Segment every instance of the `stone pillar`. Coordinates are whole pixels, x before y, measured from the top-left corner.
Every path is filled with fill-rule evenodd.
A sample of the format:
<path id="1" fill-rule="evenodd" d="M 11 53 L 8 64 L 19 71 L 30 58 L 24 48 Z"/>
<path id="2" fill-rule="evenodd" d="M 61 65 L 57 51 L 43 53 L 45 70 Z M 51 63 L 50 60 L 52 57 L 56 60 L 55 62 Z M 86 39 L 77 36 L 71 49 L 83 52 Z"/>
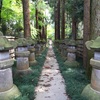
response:
<path id="1" fill-rule="evenodd" d="M 18 46 L 16 50 L 16 55 L 17 65 L 16 74 L 20 74 L 18 75 L 22 74 L 20 75 L 32 73 L 32 71 L 30 67 L 29 66 L 29 58 L 30 52 L 28 50 L 27 46 Z"/>
<path id="2" fill-rule="evenodd" d="M 27 49 L 30 51 L 29 60 L 29 64 L 30 66 L 36 64 L 37 64 L 37 62 L 35 58 L 35 47 L 33 46 L 31 46 Z"/>
<path id="3" fill-rule="evenodd" d="M 14 61 L 15 60 L 11 59 L 10 58 L 9 50 L 0 50 L 0 100 L 12 100 L 16 98 L 21 95 L 21 94 L 16 86 L 16 85 L 13 84 L 12 69 L 13 68 L 11 68 L 14 63 Z"/>
<path id="4" fill-rule="evenodd" d="M 78 67 L 79 65 L 79 64 L 76 60 L 76 45 L 74 40 L 72 40 L 68 43 L 67 48 L 67 61 L 65 61 L 65 65 L 67 65 L 67 67 Z"/>
<path id="5" fill-rule="evenodd" d="M 90 59 L 90 63 L 92 66 L 92 71 L 91 80 L 91 84 L 87 85 L 84 89 L 82 93 L 82 97 L 83 96 L 87 98 L 87 100 L 100 100 L 100 35 L 96 40 L 92 41 L 89 41 L 86 43 L 87 47 L 89 43 L 89 47 L 93 49 L 94 51 L 94 57 Z"/>

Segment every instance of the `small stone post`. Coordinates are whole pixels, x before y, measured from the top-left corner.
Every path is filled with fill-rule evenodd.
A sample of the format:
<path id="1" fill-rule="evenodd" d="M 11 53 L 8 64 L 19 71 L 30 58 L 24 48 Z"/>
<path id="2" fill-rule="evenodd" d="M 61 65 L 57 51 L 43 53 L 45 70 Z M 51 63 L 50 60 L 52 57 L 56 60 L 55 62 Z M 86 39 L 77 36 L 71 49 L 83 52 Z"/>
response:
<path id="1" fill-rule="evenodd" d="M 0 35 L 0 100 L 13 100 L 21 95 L 21 94 L 18 89 L 16 85 L 13 84 L 12 69 L 13 68 L 11 68 L 14 63 L 14 60 L 10 58 L 9 49 L 13 48 L 12 47 L 12 46 L 6 38 L 2 36 L 2 38 Z"/>
<path id="2" fill-rule="evenodd" d="M 94 57 L 90 59 L 90 63 L 92 66 L 92 73 L 91 80 L 91 84 L 87 85 L 84 89 L 82 93 L 82 97 L 83 96 L 87 98 L 87 100 L 100 100 L 100 36 L 95 39 L 96 40 L 88 41 L 86 43 L 86 45 L 89 50 L 92 49 L 94 50 Z"/>
<path id="3" fill-rule="evenodd" d="M 67 45 L 67 61 L 65 61 L 65 65 L 67 65 L 69 67 L 78 67 L 79 65 L 79 64 L 76 60 L 76 44 L 75 40 L 70 40 Z"/>

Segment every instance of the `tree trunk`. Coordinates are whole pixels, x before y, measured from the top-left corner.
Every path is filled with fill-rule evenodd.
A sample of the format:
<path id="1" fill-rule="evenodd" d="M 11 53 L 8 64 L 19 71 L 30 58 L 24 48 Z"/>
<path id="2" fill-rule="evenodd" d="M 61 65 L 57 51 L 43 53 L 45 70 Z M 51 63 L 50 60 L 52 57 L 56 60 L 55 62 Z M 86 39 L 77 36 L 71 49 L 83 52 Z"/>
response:
<path id="1" fill-rule="evenodd" d="M 46 24 L 44 29 L 45 31 L 45 39 L 47 42 L 47 25 Z"/>
<path id="2" fill-rule="evenodd" d="M 61 31 L 61 39 L 65 39 L 65 0 L 62 0 L 62 18 Z"/>
<path id="3" fill-rule="evenodd" d="M 57 31 L 58 29 L 58 33 L 57 37 L 58 35 L 58 40 L 60 40 L 60 0 L 58 0 L 57 11 L 58 9 L 58 13 L 57 20 L 58 18 L 57 22 L 58 20 L 58 24 L 57 27 L 58 25 Z"/>
<path id="4" fill-rule="evenodd" d="M 75 41 L 76 40 L 77 28 L 77 22 L 75 18 L 73 16 L 72 21 L 72 37 Z"/>
<path id="5" fill-rule="evenodd" d="M 36 19 L 36 29 L 38 29 L 38 11 L 36 7 L 35 17 Z"/>
<path id="6" fill-rule="evenodd" d="M 2 5 L 3 0 L 0 0 L 0 25 L 1 23 L 1 17 Z"/>
<path id="7" fill-rule="evenodd" d="M 59 39 L 58 38 L 58 25 L 57 27 L 58 23 L 57 25 L 58 21 L 57 16 L 58 11 L 56 7 L 55 8 L 55 14 L 54 12 L 55 20 L 55 40 Z"/>
<path id="8" fill-rule="evenodd" d="M 25 39 L 26 37 L 30 37 L 31 36 L 30 29 L 30 18 L 29 5 L 29 0 L 22 0 L 23 8 L 23 12 L 24 26 L 24 35 Z"/>
<path id="9" fill-rule="evenodd" d="M 90 0 L 84 0 L 84 28 L 83 41 L 83 65 L 86 69 L 87 76 L 90 78 L 91 74 L 91 67 L 89 61 L 90 63 L 90 60 L 91 56 L 90 51 L 88 51 L 85 45 L 85 42 L 89 40 L 90 40 L 90 34 L 91 36 L 90 31 Z"/>
<path id="10" fill-rule="evenodd" d="M 40 24 L 39 26 L 39 38 L 41 41 L 42 37 L 42 28 Z"/>

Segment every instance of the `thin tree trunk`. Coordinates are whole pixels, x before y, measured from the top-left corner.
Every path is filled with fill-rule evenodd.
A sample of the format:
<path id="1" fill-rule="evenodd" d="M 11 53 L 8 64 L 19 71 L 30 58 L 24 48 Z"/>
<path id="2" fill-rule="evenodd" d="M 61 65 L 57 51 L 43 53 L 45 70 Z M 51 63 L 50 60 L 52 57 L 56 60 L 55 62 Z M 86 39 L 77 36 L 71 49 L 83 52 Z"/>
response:
<path id="1" fill-rule="evenodd" d="M 26 37 L 30 37 L 31 36 L 30 29 L 30 18 L 29 5 L 29 0 L 22 0 L 23 8 L 23 13 L 24 27 L 24 35 L 25 39 Z"/>
<path id="2" fill-rule="evenodd" d="M 90 59 L 90 54 L 85 45 L 85 42 L 89 40 L 90 40 L 90 0 L 84 0 L 84 28 L 83 41 L 83 65 L 86 69 L 87 74 L 90 79 L 91 69 L 89 62 L 91 61 L 89 61 Z"/>
<path id="3" fill-rule="evenodd" d="M 2 5 L 3 0 L 0 0 L 0 23 L 1 25 L 1 20 L 2 18 L 1 17 Z"/>
<path id="4" fill-rule="evenodd" d="M 61 31 L 61 39 L 65 39 L 65 0 L 62 0 L 62 18 Z"/>
<path id="5" fill-rule="evenodd" d="M 54 12 L 55 20 L 55 40 L 59 39 L 58 38 L 58 27 L 57 24 L 58 26 L 57 21 L 58 23 L 57 15 L 58 11 L 56 7 L 55 8 L 55 14 Z"/>
<path id="6" fill-rule="evenodd" d="M 45 39 L 47 42 L 47 25 L 46 24 L 44 29 L 45 31 Z"/>
<path id="7" fill-rule="evenodd" d="M 36 22 L 36 29 L 38 29 L 38 11 L 36 7 L 36 14 L 35 12 Z"/>
<path id="8" fill-rule="evenodd" d="M 58 0 L 58 4 L 57 6 L 58 12 L 58 17 L 57 15 L 58 19 L 57 17 L 58 21 L 57 19 L 58 22 L 58 26 L 57 24 L 58 28 L 57 31 L 58 29 L 58 33 L 57 37 L 58 35 L 58 40 L 60 40 L 60 0 Z"/>
<path id="9" fill-rule="evenodd" d="M 72 37 L 75 41 L 76 40 L 77 28 L 77 22 L 75 18 L 73 16 L 72 21 Z"/>

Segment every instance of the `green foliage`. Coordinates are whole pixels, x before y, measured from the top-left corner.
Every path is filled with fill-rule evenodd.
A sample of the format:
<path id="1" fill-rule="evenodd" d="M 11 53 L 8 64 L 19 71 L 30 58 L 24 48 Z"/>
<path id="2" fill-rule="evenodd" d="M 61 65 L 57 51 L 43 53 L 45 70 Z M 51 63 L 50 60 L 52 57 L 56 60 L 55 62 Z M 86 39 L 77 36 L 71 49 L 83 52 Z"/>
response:
<path id="1" fill-rule="evenodd" d="M 58 62 L 60 67 L 60 70 L 64 78 L 66 86 L 66 91 L 69 96 L 70 99 L 71 97 L 71 100 L 87 100 L 87 99 L 82 97 L 81 94 L 84 88 L 89 82 L 86 77 L 85 74 L 85 72 L 82 66 L 82 65 L 81 61 L 82 62 L 80 59 L 80 67 L 76 68 L 67 68 L 65 64 L 64 66 L 64 62 L 65 62 L 61 57 L 59 53 L 55 47 L 54 49 L 57 59 Z"/>
<path id="2" fill-rule="evenodd" d="M 33 71 L 33 73 L 28 75 L 20 76 L 21 77 L 16 76 L 14 79 L 14 82 L 18 87 L 22 94 L 19 98 L 15 99 L 16 100 L 33 100 L 35 97 L 35 90 L 34 92 L 36 85 L 37 87 L 38 82 L 42 69 L 43 63 L 44 65 L 45 58 L 47 51 L 47 49 L 42 53 L 43 54 L 37 57 L 36 58 L 36 59 L 38 63 L 39 64 L 35 65 L 31 66 L 31 67 Z M 15 70 L 14 68 L 13 70 Z"/>
<path id="3" fill-rule="evenodd" d="M 68 13 L 70 16 L 70 17 L 74 17 L 79 21 L 83 20 L 83 12 L 84 0 L 67 0 L 66 4 L 66 8 Z"/>
<path id="4" fill-rule="evenodd" d="M 47 31 L 47 35 L 48 37 L 46 38 L 52 38 L 50 39 L 54 40 L 54 27 L 53 26 L 48 24 L 47 28 L 48 30 Z"/>

